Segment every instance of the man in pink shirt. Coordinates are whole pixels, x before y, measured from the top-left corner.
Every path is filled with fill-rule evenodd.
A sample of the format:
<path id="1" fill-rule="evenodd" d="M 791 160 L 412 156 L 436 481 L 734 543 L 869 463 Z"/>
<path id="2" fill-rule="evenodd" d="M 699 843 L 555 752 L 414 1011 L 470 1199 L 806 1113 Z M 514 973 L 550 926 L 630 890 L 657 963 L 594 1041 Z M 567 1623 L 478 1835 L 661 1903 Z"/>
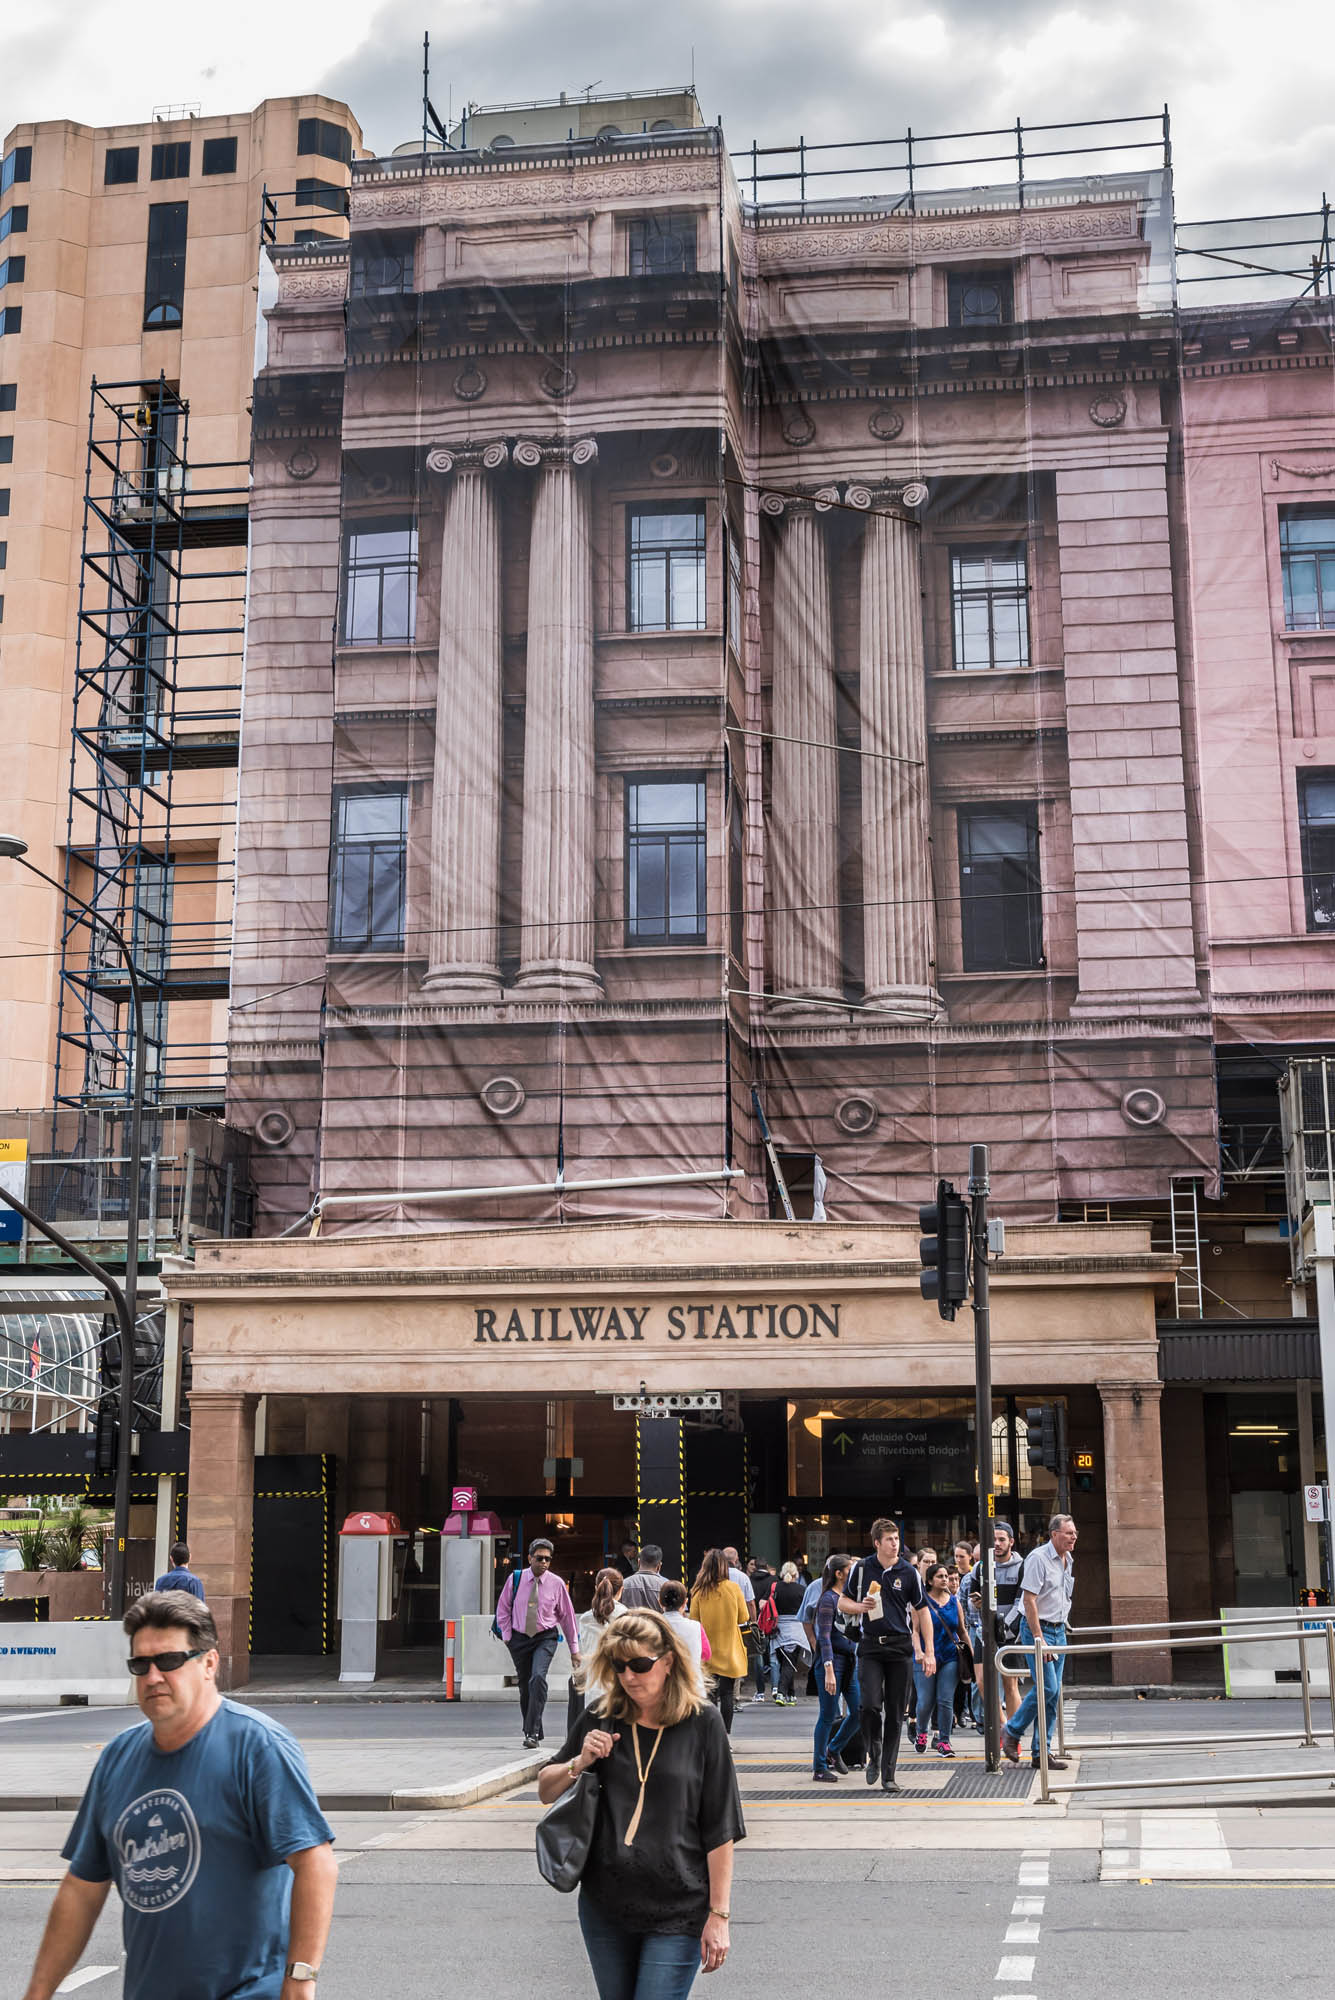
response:
<path id="1" fill-rule="evenodd" d="M 578 1633 L 569 1593 L 563 1581 L 552 1572 L 553 1544 L 545 1538 L 537 1538 L 528 1546 L 529 1567 L 515 1572 L 504 1587 L 497 1608 L 497 1623 L 517 1671 L 524 1748 L 534 1748 L 543 1738 L 542 1720 L 548 1693 L 547 1674 L 560 1634 L 564 1633 L 571 1651 L 572 1669 L 579 1666 Z"/>

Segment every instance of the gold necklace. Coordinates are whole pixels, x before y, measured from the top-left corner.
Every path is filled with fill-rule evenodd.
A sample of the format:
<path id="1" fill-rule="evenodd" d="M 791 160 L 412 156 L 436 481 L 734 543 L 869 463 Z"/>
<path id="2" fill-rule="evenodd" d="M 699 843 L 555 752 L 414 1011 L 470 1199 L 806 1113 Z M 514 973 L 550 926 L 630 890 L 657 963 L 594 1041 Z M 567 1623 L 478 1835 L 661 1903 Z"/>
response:
<path id="1" fill-rule="evenodd" d="M 624 1846 L 632 1845 L 641 1820 L 648 1777 L 662 1740 L 663 1725 L 655 1726 L 655 1742 L 646 1766 L 642 1762 L 639 1741 L 639 1726 L 637 1722 L 632 1724 L 632 1739 L 639 1786 L 639 1795 L 624 1838 Z"/>

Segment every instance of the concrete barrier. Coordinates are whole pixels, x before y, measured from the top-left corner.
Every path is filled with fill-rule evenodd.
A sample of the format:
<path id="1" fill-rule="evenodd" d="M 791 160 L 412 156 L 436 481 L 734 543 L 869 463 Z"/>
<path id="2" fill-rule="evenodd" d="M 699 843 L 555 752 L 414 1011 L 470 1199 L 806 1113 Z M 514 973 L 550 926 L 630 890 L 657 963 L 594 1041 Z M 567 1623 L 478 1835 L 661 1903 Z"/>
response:
<path id="1" fill-rule="evenodd" d="M 495 1699 L 516 1685 L 514 1667 L 507 1647 L 491 1633 L 491 1617 L 471 1614 L 462 1618 L 458 1688 L 461 1701 Z M 563 1638 L 558 1643 L 548 1674 L 550 1700 L 565 1699 L 571 1670 L 569 1649 Z"/>
<path id="2" fill-rule="evenodd" d="M 1296 1636 L 1234 1646 L 1224 1645 L 1225 1693 L 1232 1698 L 1282 1697 L 1290 1699 L 1301 1696 L 1300 1645 Z M 1250 1628 L 1264 1627 L 1269 1619 L 1288 1624 L 1295 1618 L 1292 1605 L 1269 1610 L 1265 1607 L 1222 1607 L 1220 1615 L 1223 1634 L 1240 1636 Z M 1329 1696 L 1328 1663 L 1324 1621 L 1315 1618 L 1303 1625 L 1310 1635 L 1305 1643 L 1311 1696 Z"/>
<path id="3" fill-rule="evenodd" d="M 82 1621 L 0 1625 L 0 1705 L 57 1706 L 63 1697 L 81 1697 L 96 1706 L 126 1705 L 133 1700 L 131 1681 L 124 1665 L 129 1643 L 118 1621 Z"/>

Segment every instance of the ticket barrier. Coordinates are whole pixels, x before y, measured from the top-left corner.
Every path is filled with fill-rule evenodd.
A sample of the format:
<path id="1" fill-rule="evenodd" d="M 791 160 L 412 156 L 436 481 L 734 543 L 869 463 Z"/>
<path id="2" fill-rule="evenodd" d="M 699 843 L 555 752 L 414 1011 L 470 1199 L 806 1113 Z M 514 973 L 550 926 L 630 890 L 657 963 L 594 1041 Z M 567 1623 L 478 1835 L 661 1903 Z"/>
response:
<path id="1" fill-rule="evenodd" d="M 374 1682 L 379 1674 L 384 1633 L 397 1617 L 410 1541 L 394 1513 L 368 1511 L 350 1514 L 340 1530 L 337 1610 L 341 1625 L 340 1683 L 366 1685 Z"/>

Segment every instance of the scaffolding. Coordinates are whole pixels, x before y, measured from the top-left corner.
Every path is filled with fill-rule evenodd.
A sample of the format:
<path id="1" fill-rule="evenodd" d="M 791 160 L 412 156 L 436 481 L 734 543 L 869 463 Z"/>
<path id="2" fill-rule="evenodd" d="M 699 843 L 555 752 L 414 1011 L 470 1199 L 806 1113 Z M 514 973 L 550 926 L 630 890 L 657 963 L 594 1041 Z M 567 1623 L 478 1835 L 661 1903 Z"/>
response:
<path id="1" fill-rule="evenodd" d="M 89 416 L 62 928 L 55 1099 L 58 1105 L 102 1110 L 130 1104 L 135 1059 L 144 1061 L 147 1106 L 216 1109 L 222 1105 L 225 1068 L 225 1003 L 229 987 L 235 777 L 239 755 L 248 518 L 248 468 L 242 463 L 191 463 L 188 406 L 162 376 L 155 382 L 92 383 Z M 121 955 L 84 906 L 121 932 L 131 950 L 144 1004 L 143 1045 L 137 1057 L 128 973 Z M 190 1004 L 168 1035 L 168 1008 Z"/>

